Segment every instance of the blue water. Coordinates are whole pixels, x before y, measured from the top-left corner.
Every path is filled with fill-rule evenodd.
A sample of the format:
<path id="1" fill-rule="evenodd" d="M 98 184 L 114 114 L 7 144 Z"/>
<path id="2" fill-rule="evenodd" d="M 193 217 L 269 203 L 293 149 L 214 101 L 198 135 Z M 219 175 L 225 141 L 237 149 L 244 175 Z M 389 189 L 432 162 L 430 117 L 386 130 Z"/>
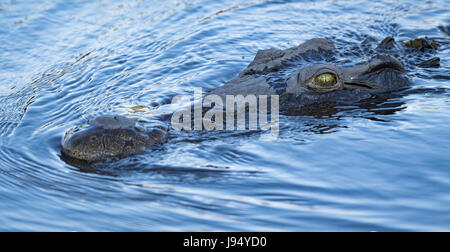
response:
<path id="1" fill-rule="evenodd" d="M 5 231 L 376 231 L 450 231 L 450 38 L 437 27 L 450 24 L 449 2 L 445 0 L 431 1 L 416 0 L 402 1 L 274 1 L 202 0 L 134 1 L 0 0 L 0 230 Z M 326 116 L 282 116 L 279 121 L 281 130 L 279 139 L 263 139 L 260 134 L 210 132 L 172 133 L 169 144 L 145 154 L 89 169 L 78 168 L 60 160 L 61 140 L 67 130 L 98 115 L 115 114 L 149 117 L 173 112 L 173 107 L 166 105 L 175 94 L 191 94 L 191 87 L 214 88 L 233 78 L 250 63 L 258 49 L 278 48 L 283 49 L 295 46 L 311 38 L 328 36 L 338 41 L 343 57 L 364 61 L 351 53 L 350 45 L 369 35 L 379 40 L 391 35 L 399 41 L 426 36 L 439 42 L 441 46 L 436 56 L 441 58 L 441 68 L 415 68 L 410 74 L 414 82 L 410 92 L 369 108 L 344 109 Z"/>

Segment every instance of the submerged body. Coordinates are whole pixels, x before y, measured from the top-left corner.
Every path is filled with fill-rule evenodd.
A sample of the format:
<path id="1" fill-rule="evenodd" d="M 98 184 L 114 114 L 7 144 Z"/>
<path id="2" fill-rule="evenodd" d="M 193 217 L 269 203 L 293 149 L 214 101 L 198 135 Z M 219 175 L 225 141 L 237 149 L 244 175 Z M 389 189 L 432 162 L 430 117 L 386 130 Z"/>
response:
<path id="1" fill-rule="evenodd" d="M 354 103 L 382 93 L 386 93 L 402 89 L 410 85 L 411 81 L 403 64 L 388 53 L 392 49 L 398 50 L 398 46 L 393 38 L 387 38 L 378 45 L 376 53 L 365 62 L 353 64 L 341 64 L 335 60 L 336 51 L 334 42 L 327 38 L 318 38 L 307 41 L 299 46 L 283 50 L 272 49 L 259 51 L 252 63 L 235 78 L 222 86 L 208 92 L 208 95 L 217 95 L 224 98 L 228 95 L 280 95 L 280 109 L 284 111 L 308 108 L 324 104 L 343 104 Z M 138 154 L 155 145 L 163 143 L 167 140 L 168 128 L 160 123 L 151 123 L 119 116 L 102 116 L 91 121 L 87 127 L 70 131 L 66 135 L 63 140 L 62 153 L 68 157 L 89 162 L 102 161 L 111 158 L 118 158 Z M 420 39 L 405 43 L 403 47 L 411 47 L 416 50 L 437 49 L 426 39 Z M 432 59 L 432 63 L 438 63 L 439 59 Z"/>

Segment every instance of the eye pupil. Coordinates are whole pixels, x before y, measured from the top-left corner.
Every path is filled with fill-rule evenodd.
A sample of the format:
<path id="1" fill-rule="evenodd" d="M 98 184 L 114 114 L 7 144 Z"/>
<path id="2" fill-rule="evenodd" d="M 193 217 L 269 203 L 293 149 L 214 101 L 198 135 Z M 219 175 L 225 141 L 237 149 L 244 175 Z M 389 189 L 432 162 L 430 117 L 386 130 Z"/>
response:
<path id="1" fill-rule="evenodd" d="M 316 84 L 320 86 L 328 87 L 333 86 L 337 83 L 336 77 L 334 74 L 330 73 L 324 73 L 319 75 L 315 78 L 315 80 Z"/>

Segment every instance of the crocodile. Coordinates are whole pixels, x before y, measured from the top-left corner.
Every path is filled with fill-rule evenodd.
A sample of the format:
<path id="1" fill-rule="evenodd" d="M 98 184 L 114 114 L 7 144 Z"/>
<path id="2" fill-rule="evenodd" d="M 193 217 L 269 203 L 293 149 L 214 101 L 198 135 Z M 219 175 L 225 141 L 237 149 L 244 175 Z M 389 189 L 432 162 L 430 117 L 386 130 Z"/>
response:
<path id="1" fill-rule="evenodd" d="M 228 95 L 278 95 L 280 110 L 285 112 L 294 110 L 299 111 L 308 111 L 317 106 L 356 103 L 381 94 L 390 93 L 407 88 L 412 82 L 407 70 L 410 65 L 425 67 L 438 67 L 440 59 L 436 57 L 420 62 L 409 63 L 406 68 L 404 62 L 408 62 L 408 55 L 412 53 L 429 52 L 434 53 L 440 45 L 426 38 L 414 39 L 398 44 L 393 37 L 388 37 L 379 43 L 374 38 L 368 37 L 360 44 L 366 54 L 372 54 L 364 62 L 340 61 L 337 52 L 336 43 L 330 38 L 315 38 L 307 41 L 295 47 L 283 50 L 279 49 L 270 49 L 258 51 L 253 61 L 235 78 L 221 86 L 207 92 L 208 95 L 215 95 L 224 98 Z M 151 147 L 165 143 L 168 138 L 168 127 L 159 121 L 146 121 L 141 119 L 115 115 L 108 115 L 99 117 L 89 121 L 87 125 L 77 127 L 68 131 L 62 139 L 62 154 L 67 158 L 84 161 L 89 163 L 103 161 L 113 158 L 120 158 L 143 153 Z M 403 62 L 399 59 L 403 57 Z"/>

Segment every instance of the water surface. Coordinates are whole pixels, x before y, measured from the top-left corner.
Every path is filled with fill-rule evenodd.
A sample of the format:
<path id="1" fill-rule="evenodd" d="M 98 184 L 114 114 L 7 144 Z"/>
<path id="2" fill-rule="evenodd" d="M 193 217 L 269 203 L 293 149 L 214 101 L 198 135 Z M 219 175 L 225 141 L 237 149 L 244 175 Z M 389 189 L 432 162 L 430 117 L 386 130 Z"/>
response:
<path id="1" fill-rule="evenodd" d="M 86 1 L 46 0 L 42 1 L 1 0 L 0 7 L 0 224 L 3 231 L 223 231 L 450 231 L 450 137 L 449 36 L 437 27 L 450 24 L 449 1 L 339 1 L 214 1 L 210 0 L 126 1 L 120 0 Z M 327 116 L 282 116 L 280 123 L 281 130 L 279 139 L 262 139 L 258 133 L 228 132 L 173 133 L 169 144 L 148 153 L 91 169 L 81 169 L 60 160 L 61 138 L 68 129 L 102 114 L 117 114 L 150 117 L 173 112 L 173 107 L 166 105 L 175 94 L 190 94 L 192 87 L 211 88 L 219 86 L 234 77 L 250 63 L 258 49 L 278 48 L 283 49 L 295 46 L 311 38 L 325 36 L 335 39 L 342 53 L 341 57 L 352 60 L 366 60 L 366 56 L 352 54 L 351 46 L 368 36 L 381 40 L 389 35 L 400 41 L 425 36 L 440 42 L 441 68 L 414 69 L 410 74 L 414 82 L 408 94 L 396 96 L 374 106 L 341 109 Z"/>

